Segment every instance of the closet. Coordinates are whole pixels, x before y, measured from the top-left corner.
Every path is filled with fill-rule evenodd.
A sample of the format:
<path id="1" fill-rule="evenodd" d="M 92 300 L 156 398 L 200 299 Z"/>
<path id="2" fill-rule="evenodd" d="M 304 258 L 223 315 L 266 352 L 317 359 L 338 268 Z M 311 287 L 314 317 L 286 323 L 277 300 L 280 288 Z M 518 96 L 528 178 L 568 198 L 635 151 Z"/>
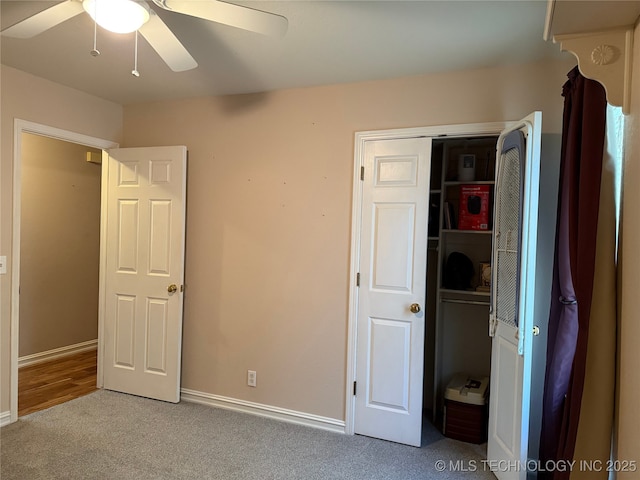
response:
<path id="1" fill-rule="evenodd" d="M 346 431 L 413 445 L 420 445 L 423 410 L 440 414 L 443 390 L 452 374 L 459 371 L 488 376 L 491 355 L 487 324 L 489 292 L 450 288 L 444 282 L 444 265 L 449 252 L 462 251 L 474 263 L 489 263 L 491 255 L 490 217 L 492 184 L 495 173 L 495 151 L 499 133 L 506 127 L 507 123 L 483 123 L 356 133 L 355 147 L 350 300 L 347 405 Z M 486 197 L 467 200 L 485 212 L 485 219 L 476 231 L 458 224 L 463 187 L 479 188 Z M 461 158 L 466 170 L 462 178 L 458 172 Z M 448 211 L 448 222 L 444 213 L 445 204 Z"/>
<path id="2" fill-rule="evenodd" d="M 493 201 L 497 136 L 434 139 L 432 147 L 429 201 L 428 240 L 427 323 L 425 367 L 425 389 L 424 408 L 432 411 L 435 424 L 441 424 L 443 395 L 447 384 L 455 374 L 462 373 L 476 377 L 488 377 L 490 373 L 491 341 L 488 332 Z"/>
<path id="3" fill-rule="evenodd" d="M 356 133 L 354 170 L 350 288 L 347 391 L 345 431 L 417 446 L 421 444 L 420 432 L 425 409 L 439 427 L 442 421 L 445 389 L 457 372 L 474 377 L 490 377 L 488 424 L 488 458 L 515 461 L 535 452 L 535 432 L 539 427 L 539 406 L 535 401 L 545 369 L 546 329 L 550 295 L 548 291 L 553 255 L 559 141 L 541 142 L 541 112 L 536 112 L 516 122 L 455 125 Z M 524 265 L 518 272 L 517 281 L 504 284 L 503 295 L 494 291 L 494 278 L 505 279 L 502 268 L 491 268 L 494 221 L 492 217 L 495 191 L 502 195 L 504 183 L 495 186 L 496 170 L 517 161 L 520 172 L 521 223 L 518 229 L 505 231 L 508 253 Z M 518 292 L 518 322 L 515 326 L 493 317 L 490 330 L 490 304 L 513 290 L 513 284 Z M 507 138 L 515 132 L 523 139 L 523 147 L 515 158 Z M 450 268 L 450 257 L 457 257 L 456 268 Z"/>

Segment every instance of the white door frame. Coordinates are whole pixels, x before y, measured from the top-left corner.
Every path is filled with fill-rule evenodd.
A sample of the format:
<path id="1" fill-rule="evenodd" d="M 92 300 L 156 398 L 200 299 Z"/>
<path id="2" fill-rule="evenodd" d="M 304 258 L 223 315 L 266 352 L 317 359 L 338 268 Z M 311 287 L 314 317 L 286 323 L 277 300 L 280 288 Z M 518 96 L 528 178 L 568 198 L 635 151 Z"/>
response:
<path id="1" fill-rule="evenodd" d="M 120 146 L 113 141 L 102 139 L 20 119 L 14 119 L 13 158 L 12 253 L 11 284 L 11 326 L 10 363 L 10 422 L 15 422 L 18 417 L 18 361 L 19 339 L 19 296 L 20 276 L 21 204 L 22 178 L 21 174 L 22 154 L 22 133 L 29 133 L 104 150 Z M 108 162 L 103 160 L 101 174 L 101 215 L 100 238 L 100 263 L 98 325 L 98 361 L 97 386 L 102 387 L 102 368 L 100 357 L 102 351 L 104 303 L 104 277 L 106 261 L 106 243 L 103 238 L 106 233 L 104 222 L 106 215 L 106 183 Z"/>
<path id="2" fill-rule="evenodd" d="M 360 179 L 360 171 L 364 164 L 365 142 L 369 141 L 421 137 L 438 137 L 442 138 L 464 136 L 497 135 L 514 122 L 492 122 L 488 123 L 464 124 L 396 129 L 356 132 L 354 146 L 354 160 L 351 237 L 348 327 L 347 359 L 345 411 L 345 433 L 351 435 L 355 433 L 354 425 L 355 419 L 355 398 L 353 394 L 353 385 L 356 378 L 357 331 L 358 299 L 358 288 L 356 284 L 356 276 L 359 271 L 362 212 L 363 185 Z"/>

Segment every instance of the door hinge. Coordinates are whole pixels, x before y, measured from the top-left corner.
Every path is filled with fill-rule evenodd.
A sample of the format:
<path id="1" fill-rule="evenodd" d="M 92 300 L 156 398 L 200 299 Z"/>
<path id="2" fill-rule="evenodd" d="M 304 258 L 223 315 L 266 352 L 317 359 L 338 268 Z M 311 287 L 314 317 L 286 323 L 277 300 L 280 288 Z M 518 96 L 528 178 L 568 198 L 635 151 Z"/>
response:
<path id="1" fill-rule="evenodd" d="M 357 383 L 355 380 L 353 383 L 353 395 L 356 396 L 356 387 Z"/>
<path id="2" fill-rule="evenodd" d="M 356 286 L 359 287 L 360 287 L 360 273 L 358 272 L 356 276 Z"/>
<path id="3" fill-rule="evenodd" d="M 488 333 L 489 337 L 494 337 L 496 333 L 497 327 L 497 321 L 496 316 L 492 313 L 490 314 L 489 323 L 489 331 Z"/>
<path id="4" fill-rule="evenodd" d="M 365 166 L 361 166 L 360 173 L 360 180 L 363 181 L 364 181 Z"/>

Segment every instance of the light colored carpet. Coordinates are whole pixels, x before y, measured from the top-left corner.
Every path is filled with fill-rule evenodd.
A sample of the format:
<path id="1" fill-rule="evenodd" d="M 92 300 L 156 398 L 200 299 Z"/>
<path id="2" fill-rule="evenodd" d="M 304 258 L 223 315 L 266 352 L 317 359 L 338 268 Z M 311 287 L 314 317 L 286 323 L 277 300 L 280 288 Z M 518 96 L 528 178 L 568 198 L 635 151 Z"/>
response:
<path id="1" fill-rule="evenodd" d="M 92 394 L 22 418 L 0 430 L 0 476 L 2 480 L 91 479 L 145 480 L 150 479 L 297 480 L 360 479 L 365 480 L 388 479 L 407 480 L 436 478 L 449 479 L 496 478 L 482 467 L 482 448 L 443 437 L 433 427 L 425 428 L 422 449 L 360 436 L 349 436 L 230 411 L 189 403 L 171 404 L 102 390 Z M 466 465 L 471 461 L 479 470 L 473 473 L 451 471 L 450 465 Z M 437 472 L 437 460 L 443 460 L 447 466 L 444 472 Z"/>

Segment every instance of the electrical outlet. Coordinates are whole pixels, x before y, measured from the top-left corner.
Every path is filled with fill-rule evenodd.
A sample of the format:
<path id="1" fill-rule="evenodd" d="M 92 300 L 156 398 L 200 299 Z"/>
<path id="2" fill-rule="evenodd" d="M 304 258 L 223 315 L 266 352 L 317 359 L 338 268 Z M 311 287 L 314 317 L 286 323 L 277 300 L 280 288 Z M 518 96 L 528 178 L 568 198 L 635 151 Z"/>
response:
<path id="1" fill-rule="evenodd" d="M 256 387 L 257 385 L 257 375 L 256 371 L 248 370 L 247 375 L 247 385 L 252 387 Z"/>

